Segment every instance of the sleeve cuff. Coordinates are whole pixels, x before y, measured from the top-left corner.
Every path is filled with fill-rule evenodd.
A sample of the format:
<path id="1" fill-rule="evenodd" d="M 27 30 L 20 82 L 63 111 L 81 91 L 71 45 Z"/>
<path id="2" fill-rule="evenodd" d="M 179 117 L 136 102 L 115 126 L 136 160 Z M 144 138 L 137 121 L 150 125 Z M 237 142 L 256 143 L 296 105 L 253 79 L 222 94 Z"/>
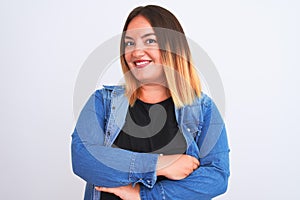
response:
<path id="1" fill-rule="evenodd" d="M 158 156 L 158 154 L 153 154 L 133 153 L 131 159 L 129 173 L 129 181 L 133 183 L 133 184 L 140 183 L 141 183 L 148 188 L 153 188 L 153 187 L 156 182 L 157 177 L 156 174 L 156 168 Z"/>
<path id="2" fill-rule="evenodd" d="M 166 199 L 165 194 L 163 187 L 163 185 L 159 182 L 154 185 L 156 186 L 152 188 L 148 188 L 142 185 L 140 187 L 140 194 L 141 200 L 150 200 L 154 199 L 159 200 L 164 200 Z"/>

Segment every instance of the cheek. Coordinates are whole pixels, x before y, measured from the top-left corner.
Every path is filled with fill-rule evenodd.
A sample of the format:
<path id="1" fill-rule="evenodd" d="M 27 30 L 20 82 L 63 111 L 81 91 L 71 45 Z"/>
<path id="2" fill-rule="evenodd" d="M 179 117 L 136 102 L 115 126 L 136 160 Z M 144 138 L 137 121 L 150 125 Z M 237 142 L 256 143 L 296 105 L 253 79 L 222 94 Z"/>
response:
<path id="1" fill-rule="evenodd" d="M 130 54 L 129 53 L 125 53 L 124 56 L 126 62 L 128 63 L 130 59 Z"/>
<path id="2" fill-rule="evenodd" d="M 131 58 L 131 54 L 129 53 L 128 53 L 124 55 L 124 57 L 128 67 L 129 67 L 130 71 L 133 67 L 131 61 L 130 63 Z"/>
<path id="3" fill-rule="evenodd" d="M 155 60 L 157 64 L 161 64 L 162 63 L 161 58 L 161 54 L 159 50 L 155 50 L 150 53 L 152 53 L 152 57 L 156 59 Z"/>

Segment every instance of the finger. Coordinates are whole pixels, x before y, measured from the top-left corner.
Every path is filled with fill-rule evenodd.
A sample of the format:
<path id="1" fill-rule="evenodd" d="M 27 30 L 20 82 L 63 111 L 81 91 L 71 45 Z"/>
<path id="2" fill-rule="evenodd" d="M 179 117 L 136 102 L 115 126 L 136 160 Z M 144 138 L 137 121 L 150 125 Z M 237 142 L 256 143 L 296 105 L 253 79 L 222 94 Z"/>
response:
<path id="1" fill-rule="evenodd" d="M 200 163 L 198 159 L 194 158 L 194 162 L 198 167 L 200 164 Z"/>
<path id="2" fill-rule="evenodd" d="M 193 166 L 193 170 L 197 169 L 199 166 L 200 165 L 194 164 Z"/>
<path id="3" fill-rule="evenodd" d="M 96 186 L 95 189 L 99 191 L 111 193 L 113 193 L 113 189 L 111 188 L 102 187 Z"/>
<path id="4" fill-rule="evenodd" d="M 194 160 L 194 165 L 196 165 L 197 169 L 200 165 L 200 161 L 197 159 Z"/>

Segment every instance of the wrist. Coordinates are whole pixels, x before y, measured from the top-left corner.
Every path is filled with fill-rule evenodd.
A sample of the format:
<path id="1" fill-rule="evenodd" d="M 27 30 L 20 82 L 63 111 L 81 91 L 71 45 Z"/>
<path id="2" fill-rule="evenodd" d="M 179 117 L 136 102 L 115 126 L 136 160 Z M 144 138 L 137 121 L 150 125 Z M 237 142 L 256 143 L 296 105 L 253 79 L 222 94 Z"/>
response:
<path id="1" fill-rule="evenodd" d="M 164 158 L 163 154 L 159 154 L 157 161 L 156 172 L 156 176 L 162 176 L 163 174 L 163 168 L 164 168 L 163 166 L 164 164 L 163 165 L 164 161 L 165 156 Z"/>

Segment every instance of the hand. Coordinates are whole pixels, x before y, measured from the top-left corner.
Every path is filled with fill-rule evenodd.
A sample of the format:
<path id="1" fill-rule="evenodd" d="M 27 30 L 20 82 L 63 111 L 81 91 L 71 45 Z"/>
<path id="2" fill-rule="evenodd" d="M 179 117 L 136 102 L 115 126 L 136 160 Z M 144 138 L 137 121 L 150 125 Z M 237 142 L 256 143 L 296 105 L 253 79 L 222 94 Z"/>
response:
<path id="1" fill-rule="evenodd" d="M 200 163 L 196 158 L 189 155 L 181 154 L 174 154 L 176 155 L 172 155 L 160 156 L 158 159 L 157 165 L 157 169 L 156 173 L 158 177 L 159 176 L 161 175 L 167 177 L 168 179 L 175 180 L 180 180 L 185 178 L 190 175 L 193 171 L 199 167 Z"/>
<path id="2" fill-rule="evenodd" d="M 118 196 L 123 200 L 141 200 L 140 195 L 140 188 L 139 184 L 136 184 L 134 188 L 130 183 L 130 185 L 117 187 L 113 188 L 101 187 L 95 187 L 96 190 L 106 192 L 116 194 L 114 195 Z"/>

